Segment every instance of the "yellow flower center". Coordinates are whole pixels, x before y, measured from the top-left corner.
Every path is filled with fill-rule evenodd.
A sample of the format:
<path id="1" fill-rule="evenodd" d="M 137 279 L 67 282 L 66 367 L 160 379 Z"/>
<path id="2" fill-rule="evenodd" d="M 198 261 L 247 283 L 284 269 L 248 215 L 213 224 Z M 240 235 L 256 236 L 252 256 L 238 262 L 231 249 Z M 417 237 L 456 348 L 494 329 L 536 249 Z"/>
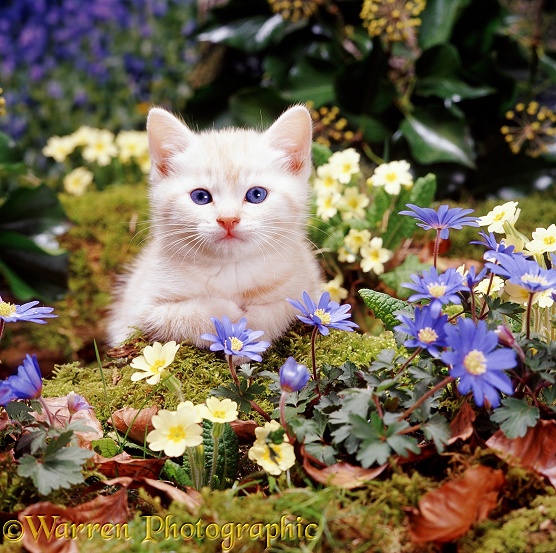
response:
<path id="1" fill-rule="evenodd" d="M 472 350 L 466 355 L 464 359 L 463 364 L 466 370 L 471 374 L 475 375 L 479 375 L 485 373 L 487 367 L 486 363 L 486 359 L 484 355 L 481 351 L 477 350 Z"/>
<path id="2" fill-rule="evenodd" d="M 435 283 L 427 286 L 427 288 L 432 297 L 438 298 L 441 297 L 445 294 L 446 290 L 447 289 L 445 285 L 439 283 Z"/>
<path id="3" fill-rule="evenodd" d="M 505 216 L 506 215 L 504 211 L 502 211 L 493 216 L 493 220 L 497 222 L 503 220 Z"/>
<path id="4" fill-rule="evenodd" d="M 385 180 L 392 183 L 392 182 L 396 182 L 398 179 L 397 174 L 393 172 L 389 173 L 388 172 L 385 176 Z"/>
<path id="5" fill-rule="evenodd" d="M 430 327 L 426 327 L 426 328 L 421 329 L 418 334 L 418 339 L 422 342 L 427 343 L 431 343 L 438 339 L 438 334 L 431 328 Z"/>
<path id="6" fill-rule="evenodd" d="M 330 324 L 331 320 L 331 315 L 322 309 L 317 309 L 314 314 L 316 316 L 320 319 L 321 323 L 325 325 Z"/>
<path id="7" fill-rule="evenodd" d="M 216 418 L 222 419 L 226 418 L 227 414 L 227 412 L 223 410 L 213 410 L 212 413 L 213 417 Z"/>
<path id="8" fill-rule="evenodd" d="M 154 374 L 159 374 L 164 367 L 165 364 L 163 360 L 157 359 L 150 367 L 150 371 Z"/>
<path id="9" fill-rule="evenodd" d="M 548 285 L 548 281 L 543 277 L 539 275 L 535 275 L 525 274 L 521 277 L 522 282 L 527 283 L 537 283 L 543 285 Z"/>
<path id="10" fill-rule="evenodd" d="M 243 346 L 243 342 L 236 337 L 231 337 L 230 340 L 230 349 L 233 351 L 240 351 Z"/>
<path id="11" fill-rule="evenodd" d="M 556 243 L 556 237 L 552 236 L 548 236 L 543 239 L 544 244 L 549 245 Z"/>
<path id="12" fill-rule="evenodd" d="M 14 304 L 12 304 L 5 302 L 0 302 L 0 316 L 3 316 L 8 317 L 13 316 L 16 312 L 16 308 Z"/>
<path id="13" fill-rule="evenodd" d="M 168 440 L 175 442 L 179 442 L 186 438 L 186 434 L 184 428 L 181 426 L 173 426 L 168 429 L 168 433 L 167 436 Z"/>

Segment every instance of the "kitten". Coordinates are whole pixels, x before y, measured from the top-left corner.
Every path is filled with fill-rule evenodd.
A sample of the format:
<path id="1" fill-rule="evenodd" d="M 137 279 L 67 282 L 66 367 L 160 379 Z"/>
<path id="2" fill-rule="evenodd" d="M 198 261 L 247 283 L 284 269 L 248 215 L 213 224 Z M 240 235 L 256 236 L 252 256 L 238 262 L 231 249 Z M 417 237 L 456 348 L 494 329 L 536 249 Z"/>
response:
<path id="1" fill-rule="evenodd" d="M 165 110 L 154 108 L 148 114 L 147 129 L 152 166 L 150 194 L 152 224 L 150 240 L 119 289 L 117 301 L 112 306 L 108 325 L 109 341 L 113 346 L 122 341 L 137 327 L 154 341 L 186 341 L 205 348 L 210 344 L 200 338 L 201 333 L 215 333 L 211 318 L 226 315 L 234 322 L 246 316 L 248 329 L 265 331 L 262 340 L 273 341 L 280 337 L 295 319 L 296 311 L 285 298 L 300 299 L 304 289 L 316 301 L 320 295 L 321 273 L 305 235 L 308 198 L 308 181 L 311 171 L 312 120 L 308 111 L 300 105 L 285 111 L 266 132 L 234 129 L 196 133 Z"/>

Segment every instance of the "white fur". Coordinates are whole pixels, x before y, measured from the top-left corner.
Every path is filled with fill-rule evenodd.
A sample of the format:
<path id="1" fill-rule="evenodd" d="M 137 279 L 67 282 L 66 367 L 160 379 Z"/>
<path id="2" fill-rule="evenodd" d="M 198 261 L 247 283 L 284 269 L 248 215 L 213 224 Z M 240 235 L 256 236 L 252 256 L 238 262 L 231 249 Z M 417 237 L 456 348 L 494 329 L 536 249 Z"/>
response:
<path id="1" fill-rule="evenodd" d="M 295 319 L 296 311 L 285 298 L 300 299 L 304 289 L 316 300 L 320 292 L 321 274 L 305 235 L 307 211 L 308 181 L 311 169 L 311 118 L 305 107 L 297 106 L 287 110 L 265 133 L 236 129 L 195 133 L 166 111 L 156 108 L 150 111 L 147 126 L 152 164 L 150 193 L 152 224 L 150 241 L 135 262 L 112 307 L 108 328 L 110 344 L 120 343 L 137 327 L 154 340 L 188 341 L 202 347 L 209 345 L 199 337 L 202 333 L 215 331 L 210 318 L 226 315 L 233 321 L 246 317 L 249 329 L 265 331 L 262 339 L 272 341 L 281 336 Z M 262 203 L 255 204 L 245 201 L 246 191 L 255 186 L 264 187 L 269 194 Z M 198 187 L 209 191 L 214 201 L 205 205 L 196 205 L 189 194 Z M 224 238 L 228 232 L 217 221 L 228 218 L 240 219 L 232 231 L 234 238 Z"/>

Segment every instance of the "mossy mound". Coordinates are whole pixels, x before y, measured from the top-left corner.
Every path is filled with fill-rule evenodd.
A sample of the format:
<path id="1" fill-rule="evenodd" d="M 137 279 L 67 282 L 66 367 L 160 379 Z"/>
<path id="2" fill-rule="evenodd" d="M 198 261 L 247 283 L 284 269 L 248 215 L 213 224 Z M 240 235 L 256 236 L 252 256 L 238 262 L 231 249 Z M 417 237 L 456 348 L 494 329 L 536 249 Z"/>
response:
<path id="1" fill-rule="evenodd" d="M 154 388 L 143 382 L 131 382 L 131 375 L 136 371 L 129 366 L 133 356 L 103 362 L 102 372 L 94 365 L 85 367 L 77 362 L 57 366 L 51 379 L 45 381 L 44 392 L 46 396 L 64 396 L 72 390 L 82 395 L 94 406 L 96 415 L 103 424 L 114 410 L 124 407 L 140 408 L 153 405 L 170 409 L 176 406 L 177 398 L 163 387 Z M 196 403 L 203 402 L 212 389 L 231 379 L 227 363 L 223 357 L 207 350 L 202 350 L 186 344 L 182 344 L 171 367 L 172 373 L 181 381 L 184 398 Z M 377 337 L 333 330 L 328 336 L 319 336 L 317 340 L 317 363 L 338 366 L 349 360 L 358 366 L 368 365 L 383 348 L 396 348 L 392 333 L 387 332 Z M 310 333 L 297 326 L 271 347 L 257 366 L 257 370 L 277 372 L 288 356 L 292 356 L 300 363 L 311 366 Z M 140 341 L 136 343 L 137 356 L 146 342 Z"/>

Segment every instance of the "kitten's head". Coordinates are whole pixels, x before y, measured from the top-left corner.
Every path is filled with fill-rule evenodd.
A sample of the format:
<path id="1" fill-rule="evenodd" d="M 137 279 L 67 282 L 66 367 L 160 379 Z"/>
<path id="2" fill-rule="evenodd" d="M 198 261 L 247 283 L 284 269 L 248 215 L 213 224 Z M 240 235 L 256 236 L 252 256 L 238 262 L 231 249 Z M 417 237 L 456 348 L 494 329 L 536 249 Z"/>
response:
<path id="1" fill-rule="evenodd" d="M 150 111 L 147 126 L 152 166 L 151 173 L 151 205 L 155 238 L 162 241 L 166 251 L 178 261 L 212 259 L 240 260 L 246 257 L 269 254 L 295 248 L 302 241 L 307 210 L 308 180 L 311 170 L 312 120 L 305 107 L 297 106 L 286 111 L 266 132 L 238 129 L 229 129 L 196 133 L 165 110 L 155 108 Z"/>

